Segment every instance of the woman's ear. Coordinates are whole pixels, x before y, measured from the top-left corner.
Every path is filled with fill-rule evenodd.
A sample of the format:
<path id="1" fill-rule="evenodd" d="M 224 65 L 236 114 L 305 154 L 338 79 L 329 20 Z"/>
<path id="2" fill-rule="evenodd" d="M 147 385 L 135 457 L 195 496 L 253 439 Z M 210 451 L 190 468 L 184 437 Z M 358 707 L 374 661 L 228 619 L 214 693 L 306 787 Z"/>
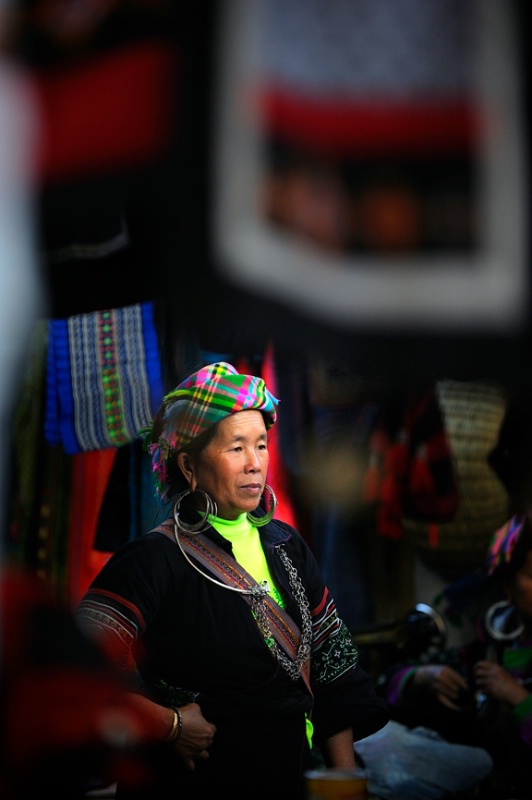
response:
<path id="1" fill-rule="evenodd" d="M 195 483 L 192 457 L 187 453 L 183 451 L 177 454 L 177 464 L 187 481 L 192 491 L 194 491 L 196 482 Z"/>

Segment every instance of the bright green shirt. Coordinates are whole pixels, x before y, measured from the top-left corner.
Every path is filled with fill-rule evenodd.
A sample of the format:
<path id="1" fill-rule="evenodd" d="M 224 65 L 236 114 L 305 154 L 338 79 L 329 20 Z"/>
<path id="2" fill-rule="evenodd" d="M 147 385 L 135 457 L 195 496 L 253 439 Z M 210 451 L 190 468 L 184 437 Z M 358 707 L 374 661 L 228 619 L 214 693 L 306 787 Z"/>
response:
<path id="1" fill-rule="evenodd" d="M 268 593 L 280 606 L 284 608 L 284 601 L 276 588 L 267 563 L 257 528 L 250 523 L 245 512 L 235 520 L 227 520 L 209 515 L 209 523 L 225 538 L 231 543 L 234 555 L 239 564 L 259 583 L 266 581 L 269 588 Z"/>

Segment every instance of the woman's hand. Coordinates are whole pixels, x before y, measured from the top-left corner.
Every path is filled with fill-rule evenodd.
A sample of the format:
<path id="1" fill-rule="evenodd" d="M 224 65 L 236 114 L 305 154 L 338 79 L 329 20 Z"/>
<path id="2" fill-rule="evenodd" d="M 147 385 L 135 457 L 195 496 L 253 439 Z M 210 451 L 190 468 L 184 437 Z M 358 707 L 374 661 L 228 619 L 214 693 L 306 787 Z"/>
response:
<path id="1" fill-rule="evenodd" d="M 216 731 L 216 726 L 204 719 L 200 706 L 196 703 L 190 703 L 179 708 L 182 719 L 181 735 L 171 744 L 183 761 L 187 769 L 195 770 L 195 761 L 208 759 L 208 748 L 211 744 Z M 169 733 L 172 728 L 174 717 L 174 710 L 156 703 L 144 696 L 136 693 L 129 694 L 131 705 L 149 721 L 144 734 L 149 741 L 167 742 Z"/>
<path id="2" fill-rule="evenodd" d="M 465 692 L 469 692 L 469 687 L 467 682 L 464 677 L 451 667 L 446 665 L 427 665 L 418 667 L 413 677 L 415 684 L 420 687 L 426 687 L 429 691 L 433 693 L 441 704 L 452 710 L 459 711 L 463 710 L 463 703 L 461 700 Z"/>
<path id="3" fill-rule="evenodd" d="M 529 696 L 529 692 L 505 669 L 500 665 L 491 661 L 481 660 L 475 665 L 474 672 L 476 685 L 484 694 L 497 700 L 505 702 L 512 706 L 514 706 L 521 702 Z"/>
<path id="4" fill-rule="evenodd" d="M 175 744 L 175 749 L 189 770 L 194 770 L 196 760 L 204 760 L 209 757 L 208 748 L 211 744 L 216 731 L 216 726 L 205 719 L 202 714 L 200 706 L 196 703 L 191 703 L 180 707 L 182 718 L 182 731 Z"/>

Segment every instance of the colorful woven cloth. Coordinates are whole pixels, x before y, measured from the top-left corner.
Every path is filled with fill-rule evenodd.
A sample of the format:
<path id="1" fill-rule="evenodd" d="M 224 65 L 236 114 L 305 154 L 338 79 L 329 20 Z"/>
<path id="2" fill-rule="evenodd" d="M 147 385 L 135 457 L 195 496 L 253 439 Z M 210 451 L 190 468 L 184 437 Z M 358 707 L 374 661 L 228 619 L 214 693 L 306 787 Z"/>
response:
<path id="1" fill-rule="evenodd" d="M 168 456 L 182 447 L 228 415 L 245 410 L 259 410 L 265 413 L 267 429 L 276 421 L 276 406 L 278 401 L 267 388 L 262 378 L 253 375 L 241 374 L 231 365 L 226 362 L 218 362 L 203 367 L 191 375 L 165 396 L 163 406 L 158 413 L 153 425 L 147 426 L 143 431 L 147 449 L 152 458 L 153 471 L 156 478 L 158 494 L 164 499 L 166 484 L 166 467 Z"/>
<path id="2" fill-rule="evenodd" d="M 68 454 L 119 446 L 130 442 L 137 437 L 140 429 L 150 421 L 163 396 L 162 379 L 157 336 L 154 324 L 152 303 L 142 303 L 118 309 L 104 310 L 49 321 L 45 423 L 45 438 L 50 445 L 62 445 Z"/>
<path id="3" fill-rule="evenodd" d="M 502 566 L 506 566 L 511 560 L 516 544 L 522 531 L 525 519 L 524 515 L 515 515 L 496 531 L 493 536 L 489 546 L 487 560 L 487 571 L 489 575 L 493 574 L 495 570 Z"/>

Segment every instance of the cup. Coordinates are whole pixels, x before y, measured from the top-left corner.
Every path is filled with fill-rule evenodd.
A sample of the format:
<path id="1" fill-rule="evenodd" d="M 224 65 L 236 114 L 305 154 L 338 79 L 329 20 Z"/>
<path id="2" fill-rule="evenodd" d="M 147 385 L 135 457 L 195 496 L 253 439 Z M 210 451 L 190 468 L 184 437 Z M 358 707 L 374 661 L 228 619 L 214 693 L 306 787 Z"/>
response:
<path id="1" fill-rule="evenodd" d="M 359 768 L 349 769 L 326 768 L 308 771 L 305 774 L 307 800 L 367 800 L 368 796 L 367 787 L 367 779 L 364 771 Z"/>

